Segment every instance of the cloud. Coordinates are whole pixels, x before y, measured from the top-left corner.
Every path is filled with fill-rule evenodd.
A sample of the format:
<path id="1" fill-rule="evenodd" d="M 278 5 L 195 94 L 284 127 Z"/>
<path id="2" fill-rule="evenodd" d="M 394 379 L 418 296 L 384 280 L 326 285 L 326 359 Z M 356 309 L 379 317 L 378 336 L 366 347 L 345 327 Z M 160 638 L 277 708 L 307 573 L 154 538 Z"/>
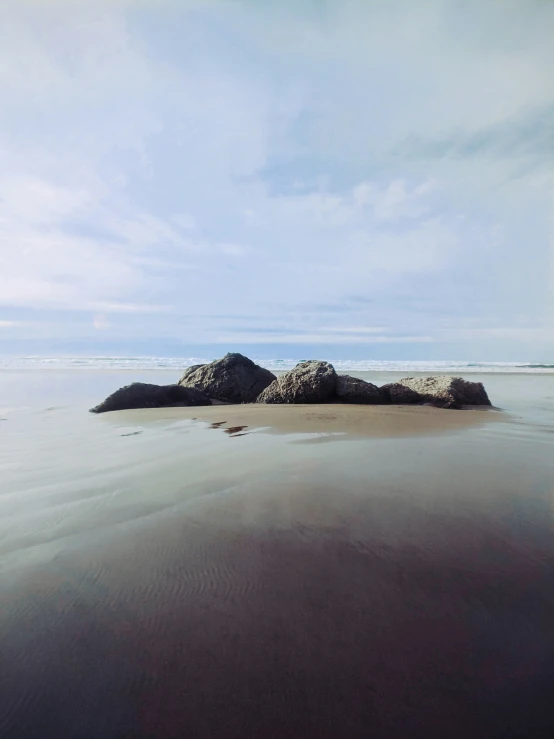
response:
<path id="1" fill-rule="evenodd" d="M 524 327 L 516 326 L 504 326 L 502 327 L 486 327 L 470 329 L 458 329 L 456 338 L 459 340 L 472 341 L 479 339 L 495 339 L 508 340 L 514 342 L 554 342 L 554 327 L 544 327 L 540 328 L 531 326 Z"/>
<path id="2" fill-rule="evenodd" d="M 379 336 L 342 335 L 332 332 L 321 331 L 314 333 L 303 333 L 269 332 L 252 335 L 247 332 L 243 333 L 225 333 L 217 337 L 217 343 L 230 344 L 237 344 L 246 343 L 254 345 L 258 344 L 295 345 L 321 345 L 340 346 L 361 344 L 365 346 L 395 344 L 407 345 L 414 344 L 429 344 L 435 342 L 432 336 L 417 336 L 413 335 L 407 336 L 398 335 L 390 336 Z"/>
<path id="3" fill-rule="evenodd" d="M 111 231 L 109 239 L 101 240 L 85 235 L 66 234 L 64 225 L 78 215 L 82 216 L 86 204 L 95 200 L 91 195 L 41 181 L 36 178 L 26 180 L 5 178 L 0 184 L 0 299 L 3 305 L 35 306 L 56 305 L 79 309 L 101 298 L 113 300 L 141 285 L 141 274 L 132 261 L 144 245 L 144 231 L 138 241 L 130 241 L 120 222 L 117 229 Z M 127 228 L 134 226 L 132 220 L 126 222 Z"/>
<path id="4" fill-rule="evenodd" d="M 237 0 L 138 2 L 107 0 L 96 3 L 10 1 L 0 33 L 0 303 L 9 313 L 11 328 L 28 337 L 39 331 L 72 340 L 87 330 L 115 340 L 130 336 L 153 343 L 168 335 L 189 343 L 232 342 L 368 344 L 389 342 L 449 345 L 449 336 L 486 348 L 488 339 L 523 346 L 528 336 L 545 347 L 552 345 L 552 238 L 549 218 L 554 200 L 554 182 L 549 158 L 554 91 L 552 86 L 554 6 L 545 2 L 465 3 L 395 0 L 388 3 Z M 500 332 L 493 336 L 466 325 L 467 320 Z M 63 313 L 52 326 L 44 316 L 55 309 Z"/>

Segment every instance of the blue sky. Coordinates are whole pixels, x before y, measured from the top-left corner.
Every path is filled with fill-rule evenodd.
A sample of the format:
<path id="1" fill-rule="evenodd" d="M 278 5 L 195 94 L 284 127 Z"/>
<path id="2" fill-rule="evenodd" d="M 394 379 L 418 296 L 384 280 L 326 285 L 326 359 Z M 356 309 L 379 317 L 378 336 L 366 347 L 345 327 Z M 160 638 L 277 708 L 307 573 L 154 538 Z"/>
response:
<path id="1" fill-rule="evenodd" d="M 0 41 L 0 353 L 216 354 L 236 348 L 258 357 L 299 356 L 553 361 L 554 351 L 554 3 L 543 0 L 205 0 L 35 0 L 3 0 Z"/>

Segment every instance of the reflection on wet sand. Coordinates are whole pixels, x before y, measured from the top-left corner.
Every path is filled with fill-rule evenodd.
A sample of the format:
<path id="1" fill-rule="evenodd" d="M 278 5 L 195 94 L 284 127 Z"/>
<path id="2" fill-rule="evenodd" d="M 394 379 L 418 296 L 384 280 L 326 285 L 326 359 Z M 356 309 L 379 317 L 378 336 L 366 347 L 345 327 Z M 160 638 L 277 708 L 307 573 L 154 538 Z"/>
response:
<path id="1" fill-rule="evenodd" d="M 363 485 L 349 491 L 300 483 L 294 488 L 267 485 L 264 491 L 241 486 L 221 498 L 211 496 L 178 516 L 175 511 L 130 524 L 70 552 L 11 587 L 5 602 L 0 727 L 2 737 L 48 736 L 132 737 L 363 737 L 478 737 L 526 735 L 500 733 L 506 725 L 539 738 L 551 716 L 549 697 L 554 689 L 554 588 L 549 551 L 507 526 L 496 508 L 478 519 L 449 498 L 437 507 L 388 494 L 364 494 Z"/>

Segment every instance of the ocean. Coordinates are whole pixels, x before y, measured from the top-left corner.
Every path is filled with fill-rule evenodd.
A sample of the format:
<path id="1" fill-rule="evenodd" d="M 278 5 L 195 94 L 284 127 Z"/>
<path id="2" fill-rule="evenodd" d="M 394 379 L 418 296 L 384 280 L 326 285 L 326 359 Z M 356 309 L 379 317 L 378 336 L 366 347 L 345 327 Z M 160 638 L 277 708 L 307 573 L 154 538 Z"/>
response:
<path id="1" fill-rule="evenodd" d="M 190 366 L 211 362 L 219 357 L 155 357 L 151 356 L 137 357 L 112 356 L 46 357 L 38 356 L 0 357 L 0 369 L 11 370 L 36 369 L 94 369 L 117 370 L 182 370 Z M 338 372 L 382 372 L 427 373 L 431 375 L 437 373 L 483 373 L 549 374 L 554 372 L 554 364 L 546 364 L 519 362 L 428 361 L 397 361 L 336 359 L 324 357 L 323 359 L 332 363 Z M 253 359 L 256 363 L 272 371 L 285 371 L 293 368 L 301 359 Z"/>

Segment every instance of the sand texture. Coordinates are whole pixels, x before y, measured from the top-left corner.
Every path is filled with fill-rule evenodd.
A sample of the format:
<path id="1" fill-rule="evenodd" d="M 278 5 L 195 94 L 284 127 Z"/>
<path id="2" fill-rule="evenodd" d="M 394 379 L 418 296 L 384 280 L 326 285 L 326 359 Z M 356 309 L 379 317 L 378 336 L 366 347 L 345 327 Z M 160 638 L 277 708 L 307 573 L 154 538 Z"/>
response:
<path id="1" fill-rule="evenodd" d="M 119 412 L 118 417 L 133 421 L 192 419 L 209 424 L 217 424 L 222 428 L 246 427 L 250 430 L 264 429 L 274 433 L 319 434 L 339 434 L 354 437 L 396 437 L 447 432 L 478 426 L 484 423 L 500 420 L 503 414 L 487 409 L 461 411 L 447 410 L 424 406 L 379 406 L 340 404 L 266 405 L 262 404 L 220 405 L 209 407 L 150 409 Z"/>

